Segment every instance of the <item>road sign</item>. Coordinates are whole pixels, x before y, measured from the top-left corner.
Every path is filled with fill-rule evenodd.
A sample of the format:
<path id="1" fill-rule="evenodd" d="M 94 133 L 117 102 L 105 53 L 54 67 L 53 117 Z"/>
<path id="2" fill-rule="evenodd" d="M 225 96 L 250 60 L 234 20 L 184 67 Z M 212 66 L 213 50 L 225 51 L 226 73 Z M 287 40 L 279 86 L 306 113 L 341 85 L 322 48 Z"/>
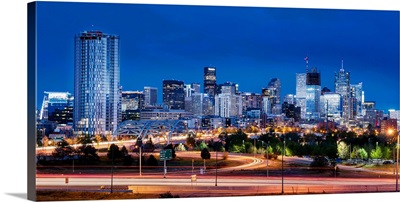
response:
<path id="1" fill-rule="evenodd" d="M 167 149 L 165 150 L 161 150 L 160 153 L 160 159 L 159 159 L 160 161 L 167 160 L 171 160 L 172 158 L 172 151 L 171 149 Z"/>

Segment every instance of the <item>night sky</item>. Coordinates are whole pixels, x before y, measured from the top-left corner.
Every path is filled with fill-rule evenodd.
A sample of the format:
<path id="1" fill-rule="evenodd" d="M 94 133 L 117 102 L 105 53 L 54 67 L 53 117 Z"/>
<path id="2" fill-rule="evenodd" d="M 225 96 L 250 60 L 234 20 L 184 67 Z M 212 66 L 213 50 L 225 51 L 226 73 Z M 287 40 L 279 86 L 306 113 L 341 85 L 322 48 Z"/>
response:
<path id="1" fill-rule="evenodd" d="M 123 90 L 143 90 L 144 86 L 157 87 L 161 93 L 163 79 L 174 79 L 181 80 L 188 84 L 195 82 L 200 83 L 203 89 L 203 67 L 211 65 L 217 67 L 217 83 L 231 82 L 239 83 L 239 91 L 261 93 L 261 88 L 265 87 L 273 77 L 280 78 L 282 85 L 281 95 L 295 94 L 295 74 L 306 72 L 304 57 L 309 56 L 309 67 L 315 67 L 321 72 L 321 87 L 327 87 L 334 92 L 334 74 L 340 70 L 342 58 L 344 62 L 344 69 L 350 72 L 351 84 L 362 82 L 366 101 L 376 101 L 377 108 L 386 111 L 391 108 L 399 109 L 399 12 L 389 11 L 381 11 L 267 8 L 230 7 L 182 6 L 120 4 L 67 3 L 38 2 L 37 26 L 38 41 L 37 58 L 37 103 L 39 109 L 43 99 L 43 91 L 67 91 L 73 94 L 74 76 L 74 35 L 86 30 L 99 30 L 105 33 L 119 35 L 121 40 L 120 80 Z M 159 102 L 163 99 L 159 93 Z"/>

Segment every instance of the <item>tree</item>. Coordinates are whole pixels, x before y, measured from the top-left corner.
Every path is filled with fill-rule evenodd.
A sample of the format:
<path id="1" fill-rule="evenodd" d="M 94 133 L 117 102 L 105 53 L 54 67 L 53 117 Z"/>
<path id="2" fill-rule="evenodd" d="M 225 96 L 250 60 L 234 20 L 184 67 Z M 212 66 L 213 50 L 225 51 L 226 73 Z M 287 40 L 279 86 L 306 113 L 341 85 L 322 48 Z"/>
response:
<path id="1" fill-rule="evenodd" d="M 156 158 L 155 159 L 154 155 L 150 155 L 148 159 L 147 160 L 147 165 L 150 166 L 155 166 L 153 167 L 158 166 L 158 162 Z"/>
<path id="2" fill-rule="evenodd" d="M 82 157 L 85 162 L 93 163 L 92 162 L 99 160 L 99 157 L 97 153 L 97 149 L 91 145 L 84 145 L 80 147 L 79 147 L 77 152 L 79 153 L 81 159 Z"/>
<path id="3" fill-rule="evenodd" d="M 203 148 L 201 151 L 201 158 L 203 159 L 204 163 L 204 170 L 206 170 L 206 166 L 205 161 L 206 159 L 210 159 L 211 156 L 210 153 L 207 148 Z"/>
<path id="4" fill-rule="evenodd" d="M 44 147 L 47 147 L 49 143 L 49 140 L 47 136 L 45 134 L 44 137 L 42 139 L 42 143 Z"/>
<path id="5" fill-rule="evenodd" d="M 207 150 L 208 147 L 204 141 L 202 141 L 199 145 L 199 149 L 202 150 L 206 148 Z"/>
<path id="6" fill-rule="evenodd" d="M 338 146 L 338 154 L 339 158 L 343 159 L 347 159 L 348 155 L 349 157 L 349 152 L 350 148 L 349 147 L 345 142 L 341 141 L 338 145 L 337 148 Z"/>
<path id="7" fill-rule="evenodd" d="M 381 159 L 383 157 L 383 153 L 381 147 L 377 146 L 375 150 L 374 148 L 371 152 L 371 158 L 376 159 Z"/>
<path id="8" fill-rule="evenodd" d="M 109 142 L 112 141 L 113 137 L 112 134 L 107 134 L 106 136 L 106 140 Z"/>
<path id="9" fill-rule="evenodd" d="M 112 160 L 115 159 L 120 159 L 121 157 L 121 153 L 118 146 L 114 144 L 111 144 L 108 150 L 107 155 L 108 159 Z"/>
<path id="10" fill-rule="evenodd" d="M 63 141 L 58 142 L 56 147 L 52 154 L 55 158 L 58 158 L 64 160 L 66 158 L 70 159 L 75 151 L 65 140 L 61 140 Z"/>
<path id="11" fill-rule="evenodd" d="M 360 148 L 358 151 L 358 154 L 361 159 L 367 159 L 368 158 L 368 154 L 366 150 L 364 148 Z"/>
<path id="12" fill-rule="evenodd" d="M 102 141 L 102 137 L 98 134 L 97 133 L 94 137 L 96 144 L 97 142 L 97 146 L 98 148 L 101 141 Z"/>
<path id="13" fill-rule="evenodd" d="M 82 136 L 78 137 L 78 143 L 79 143 L 83 145 L 90 144 L 92 143 L 92 141 L 91 137 L 87 134 L 83 134 Z"/>
<path id="14" fill-rule="evenodd" d="M 186 145 L 187 145 L 192 148 L 195 147 L 195 138 L 192 136 L 188 136 L 186 139 Z"/>
<path id="15" fill-rule="evenodd" d="M 125 144 L 121 149 L 120 151 L 120 155 L 123 157 L 127 156 L 128 155 L 128 151 L 126 147 L 125 148 Z"/>

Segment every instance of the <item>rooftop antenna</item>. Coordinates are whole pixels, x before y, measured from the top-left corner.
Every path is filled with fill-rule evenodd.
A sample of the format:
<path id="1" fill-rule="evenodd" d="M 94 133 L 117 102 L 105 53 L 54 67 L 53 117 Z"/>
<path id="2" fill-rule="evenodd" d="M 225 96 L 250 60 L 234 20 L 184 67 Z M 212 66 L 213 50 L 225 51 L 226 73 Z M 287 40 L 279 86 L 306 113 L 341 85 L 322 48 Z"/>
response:
<path id="1" fill-rule="evenodd" d="M 342 58 L 341 71 L 344 71 L 343 59 Z"/>
<path id="2" fill-rule="evenodd" d="M 308 54 L 304 59 L 306 63 L 306 73 L 308 73 L 308 61 L 309 59 Z"/>

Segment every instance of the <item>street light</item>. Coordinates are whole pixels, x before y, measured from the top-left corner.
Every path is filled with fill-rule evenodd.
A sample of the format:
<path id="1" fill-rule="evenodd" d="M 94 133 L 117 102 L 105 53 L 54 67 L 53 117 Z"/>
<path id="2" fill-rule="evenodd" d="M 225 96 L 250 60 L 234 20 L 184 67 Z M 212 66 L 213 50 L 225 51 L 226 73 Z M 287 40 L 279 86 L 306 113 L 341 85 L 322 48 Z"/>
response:
<path id="1" fill-rule="evenodd" d="M 400 132 L 398 132 L 397 136 L 396 151 L 396 166 L 395 171 L 396 175 L 395 173 L 396 177 L 395 175 L 396 181 L 396 192 L 400 191 L 398 189 L 398 169 L 399 153 L 399 138 Z M 389 129 L 388 132 L 391 136 L 392 135 L 394 131 L 391 129 Z"/>
<path id="2" fill-rule="evenodd" d="M 285 145 L 285 134 L 283 134 L 283 140 L 282 144 L 283 143 L 282 158 L 282 168 L 281 172 L 282 178 L 282 187 L 281 194 L 284 194 L 284 170 L 283 172 L 284 166 L 284 161 Z"/>

